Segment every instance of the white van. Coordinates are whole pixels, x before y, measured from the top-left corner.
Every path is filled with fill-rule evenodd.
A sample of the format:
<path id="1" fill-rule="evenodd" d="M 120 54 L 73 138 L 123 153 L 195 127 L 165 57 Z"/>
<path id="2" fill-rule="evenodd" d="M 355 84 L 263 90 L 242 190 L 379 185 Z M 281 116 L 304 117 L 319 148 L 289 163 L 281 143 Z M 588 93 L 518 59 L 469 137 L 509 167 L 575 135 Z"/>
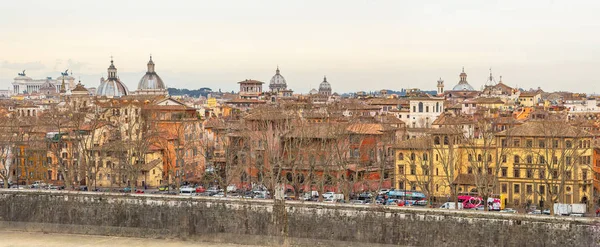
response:
<path id="1" fill-rule="evenodd" d="M 180 189 L 180 193 L 178 194 L 185 196 L 194 196 L 196 195 L 196 191 L 195 188 L 191 187 L 181 187 Z"/>
<path id="2" fill-rule="evenodd" d="M 443 204 L 440 208 L 441 209 L 456 209 L 456 205 L 455 202 L 447 202 Z M 463 209 L 463 203 L 459 202 L 458 203 L 458 209 Z"/>

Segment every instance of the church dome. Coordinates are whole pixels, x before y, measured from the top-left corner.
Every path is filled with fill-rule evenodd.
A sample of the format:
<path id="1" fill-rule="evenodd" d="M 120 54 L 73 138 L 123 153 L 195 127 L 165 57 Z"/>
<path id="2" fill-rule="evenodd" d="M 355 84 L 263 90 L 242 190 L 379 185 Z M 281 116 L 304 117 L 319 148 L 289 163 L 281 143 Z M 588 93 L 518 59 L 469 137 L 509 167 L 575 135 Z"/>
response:
<path id="1" fill-rule="evenodd" d="M 270 82 L 269 87 L 271 90 L 272 91 L 279 91 L 287 89 L 287 84 L 285 79 L 280 73 L 280 71 L 278 67 L 277 66 L 276 73 L 271 79 Z"/>
<path id="2" fill-rule="evenodd" d="M 155 65 L 153 61 L 152 60 L 152 56 L 150 56 L 150 59 L 147 65 L 148 69 L 146 73 L 140 80 L 138 84 L 138 91 L 151 90 L 164 90 L 166 89 L 165 85 L 163 81 L 158 75 L 155 71 Z"/>
<path id="3" fill-rule="evenodd" d="M 453 87 L 453 91 L 475 91 L 473 87 L 467 82 L 467 75 L 464 71 L 464 66 L 460 75 L 459 74 L 460 79 L 459 83 Z"/>
<path id="4" fill-rule="evenodd" d="M 331 85 L 327 81 L 326 77 L 324 77 L 323 82 L 320 83 L 319 89 L 319 93 L 322 94 L 330 95 L 332 90 Z"/>
<path id="5" fill-rule="evenodd" d="M 111 64 L 108 69 L 108 77 L 106 80 L 102 80 L 99 86 L 96 91 L 97 96 L 116 97 L 120 97 L 125 96 L 130 94 L 125 84 L 121 82 L 117 75 L 117 70 L 111 58 Z"/>
<path id="6" fill-rule="evenodd" d="M 313 88 L 313 89 L 309 91 L 310 96 L 311 95 L 318 94 L 318 91 L 317 90 Z"/>

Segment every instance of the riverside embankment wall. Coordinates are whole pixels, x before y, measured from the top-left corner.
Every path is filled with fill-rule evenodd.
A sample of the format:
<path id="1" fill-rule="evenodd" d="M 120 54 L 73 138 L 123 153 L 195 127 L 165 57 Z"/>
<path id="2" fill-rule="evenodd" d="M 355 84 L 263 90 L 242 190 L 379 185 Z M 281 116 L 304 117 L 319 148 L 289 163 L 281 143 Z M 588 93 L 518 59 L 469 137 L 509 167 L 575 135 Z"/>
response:
<path id="1" fill-rule="evenodd" d="M 154 195 L 129 195 L 115 194 L 0 190 L 0 228 L 35 231 L 141 237 L 199 239 L 203 240 L 274 245 L 288 244 L 293 245 L 335 245 L 339 246 L 385 244 L 416 246 L 600 246 L 600 223 L 597 219 L 504 214 L 472 211 L 444 211 L 431 209 L 372 206 L 337 205 L 295 202 L 275 203 L 265 200 L 251 200 L 220 198 L 189 197 Z"/>

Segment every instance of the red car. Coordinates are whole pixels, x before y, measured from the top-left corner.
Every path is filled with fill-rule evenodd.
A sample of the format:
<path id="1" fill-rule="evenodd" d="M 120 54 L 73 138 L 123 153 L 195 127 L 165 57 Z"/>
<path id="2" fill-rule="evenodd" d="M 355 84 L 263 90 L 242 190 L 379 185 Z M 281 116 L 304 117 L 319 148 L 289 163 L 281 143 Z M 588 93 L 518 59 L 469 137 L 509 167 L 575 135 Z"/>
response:
<path id="1" fill-rule="evenodd" d="M 204 188 L 203 187 L 203 186 L 197 186 L 195 191 L 197 192 L 195 193 L 203 193 L 207 190 Z"/>

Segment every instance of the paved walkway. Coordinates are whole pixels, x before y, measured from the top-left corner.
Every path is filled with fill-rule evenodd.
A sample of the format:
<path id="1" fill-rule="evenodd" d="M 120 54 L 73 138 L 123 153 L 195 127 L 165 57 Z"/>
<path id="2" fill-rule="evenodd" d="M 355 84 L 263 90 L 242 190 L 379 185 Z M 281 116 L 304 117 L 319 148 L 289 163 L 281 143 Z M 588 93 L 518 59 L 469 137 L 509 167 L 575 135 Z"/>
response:
<path id="1" fill-rule="evenodd" d="M 178 247 L 182 246 L 201 247 L 215 247 L 220 246 L 231 247 L 252 246 L 248 245 L 241 245 L 221 243 L 197 242 L 176 240 L 154 239 L 148 239 L 121 237 L 100 236 L 90 235 L 60 234 L 46 234 L 38 232 L 24 232 L 0 230 L 0 246 L 3 247 L 111 247 L 115 246 L 166 247 Z"/>

